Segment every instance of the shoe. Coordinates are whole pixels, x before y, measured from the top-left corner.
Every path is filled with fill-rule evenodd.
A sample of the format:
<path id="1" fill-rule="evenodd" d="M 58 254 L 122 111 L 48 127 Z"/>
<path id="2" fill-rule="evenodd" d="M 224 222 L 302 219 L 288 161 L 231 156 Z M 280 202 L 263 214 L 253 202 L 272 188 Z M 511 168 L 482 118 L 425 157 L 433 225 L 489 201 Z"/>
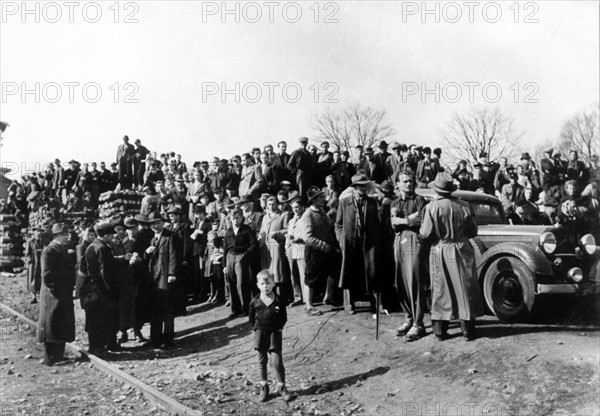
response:
<path id="1" fill-rule="evenodd" d="M 413 325 L 411 329 L 408 332 L 405 337 L 405 341 L 408 342 L 412 342 L 417 340 L 425 336 L 426 334 L 425 329 L 421 327 L 414 325 Z"/>
<path id="2" fill-rule="evenodd" d="M 281 397 L 285 402 L 289 402 L 292 400 L 292 396 L 291 395 L 288 391 L 285 385 L 279 387 L 279 393 Z"/>
<path id="3" fill-rule="evenodd" d="M 327 299 L 329 300 L 325 300 L 325 304 L 334 307 L 332 308 L 337 308 L 343 306 L 343 303 L 341 302 L 337 302 Z"/>
<path id="4" fill-rule="evenodd" d="M 438 334 L 435 335 L 436 339 L 436 341 L 441 342 L 447 340 L 449 337 L 447 333 L 444 333 L 440 335 Z"/>
<path id="5" fill-rule="evenodd" d="M 117 344 L 110 344 L 112 345 L 107 345 L 106 349 L 111 352 L 116 352 L 121 351 L 123 350 L 121 346 Z"/>
<path id="6" fill-rule="evenodd" d="M 475 322 L 473 321 L 461 321 L 461 326 L 463 339 L 468 342 L 475 340 Z"/>
<path id="7" fill-rule="evenodd" d="M 289 305 L 292 307 L 298 306 L 303 304 L 303 301 L 299 299 L 294 301 Z"/>
<path id="8" fill-rule="evenodd" d="M 395 335 L 398 336 L 404 336 L 409 332 L 413 325 L 413 324 L 414 323 L 406 321 L 408 322 L 404 322 L 397 330 L 396 328 Z"/>
<path id="9" fill-rule="evenodd" d="M 269 389 L 268 384 L 263 384 L 261 388 L 260 395 L 259 397 L 261 402 L 265 402 L 268 401 L 269 397 Z"/>
<path id="10" fill-rule="evenodd" d="M 170 350 L 174 348 L 174 344 L 169 342 L 170 343 L 165 343 L 160 346 L 159 348 L 162 350 Z"/>

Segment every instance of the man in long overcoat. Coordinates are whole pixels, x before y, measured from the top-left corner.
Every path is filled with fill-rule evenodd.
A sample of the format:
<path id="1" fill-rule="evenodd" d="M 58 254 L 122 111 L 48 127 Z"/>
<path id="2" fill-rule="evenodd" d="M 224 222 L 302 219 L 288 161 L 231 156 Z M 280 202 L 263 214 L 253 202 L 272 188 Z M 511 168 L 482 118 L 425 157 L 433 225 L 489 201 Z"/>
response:
<path id="1" fill-rule="evenodd" d="M 96 355 L 104 355 L 107 349 L 112 351 L 120 349 L 117 343 L 117 334 L 119 325 L 118 310 L 118 302 L 119 284 L 117 274 L 117 263 L 108 242 L 110 235 L 115 234 L 113 223 L 106 222 L 97 224 L 94 228 L 97 238 L 86 248 L 85 259 L 87 266 L 87 275 L 80 289 L 81 304 L 86 314 L 85 330 L 88 334 L 89 342 L 89 351 Z"/>
<path id="2" fill-rule="evenodd" d="M 335 231 L 342 253 L 342 263 L 340 275 L 339 287 L 344 289 L 344 306 L 347 311 L 354 313 L 354 303 L 367 295 L 373 310 L 375 306 L 373 294 L 374 290 L 378 290 L 375 285 L 376 271 L 379 253 L 380 229 L 378 205 L 376 200 L 366 195 L 366 188 L 370 181 L 364 173 L 358 173 L 352 177 L 352 184 L 353 192 L 340 199 L 335 224 Z"/>
<path id="3" fill-rule="evenodd" d="M 285 254 L 285 242 L 289 217 L 289 212 L 281 212 L 278 208 L 276 197 L 272 196 L 267 199 L 266 211 L 262 221 L 259 237 L 261 264 L 261 269 L 270 269 L 274 276 L 278 289 L 278 293 L 281 298 L 288 303 L 294 302 L 291 281 L 291 274 L 288 260 Z"/>
<path id="4" fill-rule="evenodd" d="M 165 228 L 165 221 L 159 213 L 153 212 L 148 218 L 155 235 L 150 245 L 146 250 L 146 255 L 148 259 L 150 273 L 153 283 L 153 295 L 151 300 L 153 309 L 151 324 L 151 341 L 152 346 L 167 350 L 173 348 L 174 330 L 174 315 L 175 311 L 174 298 L 174 288 L 182 261 L 180 255 L 181 251 L 179 247 L 182 243 L 171 231 Z"/>
<path id="5" fill-rule="evenodd" d="M 75 321 L 73 301 L 73 292 L 75 281 L 74 265 L 66 245 L 69 237 L 67 226 L 61 222 L 53 225 L 52 229 L 53 241 L 42 251 L 41 260 L 41 274 L 40 309 L 37 333 L 37 341 L 44 343 L 44 363 L 49 366 L 63 359 L 66 342 L 75 341 Z"/>
<path id="6" fill-rule="evenodd" d="M 426 206 L 420 230 L 422 238 L 431 241 L 429 264 L 432 288 L 432 298 L 431 315 L 433 330 L 438 340 L 446 340 L 448 324 L 451 319 L 460 319 L 463 330 L 463 336 L 468 340 L 474 340 L 475 318 L 483 315 L 483 305 L 477 277 L 474 250 L 468 239 L 477 236 L 477 226 L 472 210 L 467 202 L 455 198 L 451 195 L 456 189 L 451 177 L 444 173 L 439 173 L 434 181 L 429 185 L 439 197 Z"/>

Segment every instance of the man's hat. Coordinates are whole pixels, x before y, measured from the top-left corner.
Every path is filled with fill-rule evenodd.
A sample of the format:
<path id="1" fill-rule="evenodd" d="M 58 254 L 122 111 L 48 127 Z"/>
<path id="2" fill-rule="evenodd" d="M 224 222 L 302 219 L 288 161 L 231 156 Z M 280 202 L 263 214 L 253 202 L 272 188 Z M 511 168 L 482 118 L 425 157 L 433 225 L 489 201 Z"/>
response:
<path id="1" fill-rule="evenodd" d="M 181 215 L 182 212 L 180 207 L 175 205 L 168 209 L 167 214 Z"/>
<path id="2" fill-rule="evenodd" d="M 284 201 L 281 202 L 291 203 L 295 200 L 300 198 L 301 196 L 299 192 L 297 191 L 292 191 L 287 195 L 287 199 Z"/>
<path id="3" fill-rule="evenodd" d="M 309 139 L 306 137 L 301 137 L 299 140 L 300 143 L 308 143 Z"/>
<path id="4" fill-rule="evenodd" d="M 320 146 L 322 147 L 326 145 L 329 146 L 329 142 L 327 141 L 323 141 Z"/>
<path id="5" fill-rule="evenodd" d="M 359 144 L 354 148 L 359 149 L 363 149 L 364 147 L 363 145 Z"/>
<path id="6" fill-rule="evenodd" d="M 562 156 L 560 152 L 556 151 L 557 152 L 553 153 L 553 158 L 561 157 Z"/>
<path id="7" fill-rule="evenodd" d="M 424 147 L 422 151 L 425 154 L 431 154 L 431 148 L 429 147 Z"/>
<path id="8" fill-rule="evenodd" d="M 420 151 L 424 150 L 423 149 L 423 146 L 419 145 L 415 147 L 415 150 Z"/>
<path id="9" fill-rule="evenodd" d="M 400 144 L 400 148 L 399 146 L 401 152 L 405 152 L 409 150 L 407 145 L 405 144 Z"/>
<path id="10" fill-rule="evenodd" d="M 67 163 L 71 164 L 79 164 L 79 162 L 75 160 L 72 159 L 72 160 Z"/>
<path id="11" fill-rule="evenodd" d="M 103 222 L 95 225 L 94 229 L 99 237 L 102 237 L 110 234 L 114 234 L 115 232 L 114 226 L 112 222 Z"/>
<path id="12" fill-rule="evenodd" d="M 269 193 L 262 193 L 260 198 L 261 200 L 265 200 L 269 198 L 271 196 L 273 196 Z"/>
<path id="13" fill-rule="evenodd" d="M 457 190 L 457 186 L 453 182 L 453 178 L 446 173 L 441 172 L 437 174 L 437 175 L 434 181 L 429 183 L 428 187 L 432 189 L 437 193 L 446 195 L 451 193 Z"/>
<path id="14" fill-rule="evenodd" d="M 433 154 L 435 154 L 439 156 L 439 154 L 440 156 L 442 152 L 441 148 L 437 147 L 439 148 L 434 148 L 433 150 Z"/>
<path id="15" fill-rule="evenodd" d="M 395 142 L 392 143 L 390 147 L 394 150 L 395 149 L 401 148 L 401 147 L 400 143 L 395 141 Z"/>
<path id="16" fill-rule="evenodd" d="M 307 196 L 308 202 L 312 201 L 315 198 L 320 195 L 324 194 L 324 191 L 319 188 L 315 186 L 313 186 L 307 190 Z"/>
<path id="17" fill-rule="evenodd" d="M 386 149 L 388 147 L 388 143 L 384 140 L 382 140 L 378 145 L 379 148 L 382 149 Z"/>
<path id="18" fill-rule="evenodd" d="M 66 224 L 62 223 L 57 223 L 52 226 L 51 231 L 52 235 L 68 233 L 68 228 Z"/>
<path id="19" fill-rule="evenodd" d="M 480 159 L 482 157 L 487 157 L 488 155 L 488 153 L 484 151 L 481 151 L 479 154 Z"/>
<path id="20" fill-rule="evenodd" d="M 379 189 L 385 194 L 389 194 L 393 193 L 395 188 L 394 184 L 390 181 L 389 180 L 385 180 L 380 184 Z"/>
<path id="21" fill-rule="evenodd" d="M 551 148 L 544 151 L 545 154 L 549 154 L 552 155 L 553 153 L 553 149 Z"/>
<path id="22" fill-rule="evenodd" d="M 254 198 L 250 195 L 246 195 L 242 197 L 234 204 L 239 205 L 251 202 L 255 202 Z"/>
<path id="23" fill-rule="evenodd" d="M 288 180 L 284 180 L 280 182 L 280 185 L 291 185 L 291 182 L 287 181 Z"/>
<path id="24" fill-rule="evenodd" d="M 365 150 L 365 154 L 373 154 L 374 152 L 372 148 L 371 147 L 367 147 Z"/>
<path id="25" fill-rule="evenodd" d="M 149 217 L 144 214 L 140 213 L 135 215 L 134 218 L 135 221 L 140 224 L 148 224 L 149 222 Z"/>
<path id="26" fill-rule="evenodd" d="M 149 224 L 154 223 L 160 221 L 167 222 L 167 220 L 161 216 L 159 212 L 151 212 L 148 217 L 148 222 Z"/>
<path id="27" fill-rule="evenodd" d="M 362 173 L 358 173 L 351 177 L 351 186 L 362 185 L 366 185 L 370 183 L 371 181 L 366 174 Z"/>
<path id="28" fill-rule="evenodd" d="M 480 163 L 478 162 L 472 165 L 474 166 L 472 167 L 477 168 L 482 168 L 483 165 Z"/>
<path id="29" fill-rule="evenodd" d="M 202 192 L 199 196 L 198 198 L 200 199 L 204 197 L 208 197 L 210 200 L 211 196 L 208 192 Z"/>
<path id="30" fill-rule="evenodd" d="M 206 206 L 205 206 L 201 204 L 195 204 L 192 209 L 193 213 L 206 213 Z"/>
<path id="31" fill-rule="evenodd" d="M 525 152 L 521 154 L 521 160 L 530 160 L 531 158 L 528 152 Z"/>

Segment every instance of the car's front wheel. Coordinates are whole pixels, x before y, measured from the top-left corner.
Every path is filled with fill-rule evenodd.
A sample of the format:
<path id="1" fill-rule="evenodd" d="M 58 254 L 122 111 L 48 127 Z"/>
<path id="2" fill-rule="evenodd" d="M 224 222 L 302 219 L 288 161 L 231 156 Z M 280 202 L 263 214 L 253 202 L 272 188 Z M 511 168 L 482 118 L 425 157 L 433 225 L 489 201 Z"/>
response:
<path id="1" fill-rule="evenodd" d="M 534 305 L 535 297 L 535 286 L 534 275 L 524 262 L 519 259 L 512 257 L 502 257 L 491 263 L 484 277 L 483 288 L 484 296 L 488 307 L 499 319 L 509 322 L 522 321 L 527 319 L 530 315 Z"/>

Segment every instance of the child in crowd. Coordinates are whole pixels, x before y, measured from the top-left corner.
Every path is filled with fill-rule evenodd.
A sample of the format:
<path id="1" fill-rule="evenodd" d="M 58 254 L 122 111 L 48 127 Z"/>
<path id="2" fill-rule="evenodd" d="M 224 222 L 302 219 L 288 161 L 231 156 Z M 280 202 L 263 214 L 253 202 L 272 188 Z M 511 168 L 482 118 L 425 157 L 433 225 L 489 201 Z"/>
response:
<path id="1" fill-rule="evenodd" d="M 207 237 L 207 259 L 205 269 L 205 277 L 208 277 L 210 281 L 211 294 L 208 302 L 215 305 L 221 304 L 225 302 L 225 285 L 223 269 L 223 243 L 222 238 L 218 236 L 218 230 L 220 221 L 217 219 L 212 221 L 212 228 Z"/>
<path id="2" fill-rule="evenodd" d="M 275 286 L 274 275 L 266 268 L 257 274 L 257 285 L 261 293 L 253 298 L 249 307 L 249 322 L 253 325 L 255 336 L 254 348 L 258 351 L 258 358 L 260 369 L 261 384 L 260 399 L 263 403 L 269 399 L 269 391 L 267 374 L 268 352 L 275 372 L 278 384 L 278 392 L 285 402 L 289 402 L 292 398 L 285 385 L 285 371 L 282 356 L 282 331 L 287 319 L 286 308 L 285 304 L 273 290 Z"/>

